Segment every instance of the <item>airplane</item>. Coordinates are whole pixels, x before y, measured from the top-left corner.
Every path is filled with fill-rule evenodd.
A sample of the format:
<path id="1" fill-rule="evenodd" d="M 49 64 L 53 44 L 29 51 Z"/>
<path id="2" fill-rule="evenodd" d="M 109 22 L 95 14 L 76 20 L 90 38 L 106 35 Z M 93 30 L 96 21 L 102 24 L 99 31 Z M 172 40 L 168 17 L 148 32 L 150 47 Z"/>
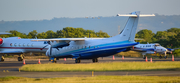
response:
<path id="1" fill-rule="evenodd" d="M 155 16 L 154 14 L 148 15 L 140 15 L 140 11 L 136 11 L 126 15 L 128 14 L 124 15 L 119 14 L 116 16 L 128 16 L 129 18 L 122 32 L 118 35 L 113 37 L 100 39 L 92 38 L 68 38 L 50 39 L 35 39 L 31 41 L 46 41 L 51 45 L 47 51 L 46 52 L 46 56 L 50 57 L 50 61 L 51 59 L 55 64 L 56 62 L 56 60 L 60 58 L 71 58 L 75 59 L 75 63 L 80 63 L 82 59 L 92 59 L 93 62 L 98 62 L 98 57 L 103 57 L 112 55 L 120 52 L 127 51 L 131 50 L 132 46 L 139 44 L 139 43 L 134 41 L 136 31 L 138 23 L 138 20 L 140 16 Z"/>
<path id="2" fill-rule="evenodd" d="M 147 43 L 148 44 L 140 44 L 133 46 L 133 47 L 132 51 L 136 51 L 142 53 L 143 57 L 143 59 L 147 58 L 143 55 L 150 54 L 154 54 L 159 53 L 160 54 L 159 58 L 162 58 L 161 54 L 164 54 L 166 56 L 164 58 L 166 59 L 167 58 L 166 54 L 172 54 L 172 51 L 174 51 L 174 49 L 166 48 L 157 43 L 149 43 L 151 44 Z"/>
<path id="3" fill-rule="evenodd" d="M 12 54 L 16 55 L 15 54 L 19 55 L 18 60 L 18 61 L 22 61 L 24 57 L 24 54 L 22 53 L 37 52 L 44 52 L 44 54 L 47 50 L 49 45 L 47 42 L 40 42 L 30 41 L 33 39 L 22 39 L 19 37 L 10 37 L 8 38 L 0 38 L 0 61 L 4 61 L 4 55 L 7 54 Z"/>

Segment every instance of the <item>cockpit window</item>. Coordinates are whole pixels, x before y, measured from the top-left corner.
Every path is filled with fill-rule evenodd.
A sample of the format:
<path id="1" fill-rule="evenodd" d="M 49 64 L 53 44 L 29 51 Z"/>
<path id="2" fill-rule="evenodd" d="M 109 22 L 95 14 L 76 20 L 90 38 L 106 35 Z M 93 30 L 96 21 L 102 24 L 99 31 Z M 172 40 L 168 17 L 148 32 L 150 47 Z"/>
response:
<path id="1" fill-rule="evenodd" d="M 160 46 L 160 44 L 155 44 L 155 46 Z"/>

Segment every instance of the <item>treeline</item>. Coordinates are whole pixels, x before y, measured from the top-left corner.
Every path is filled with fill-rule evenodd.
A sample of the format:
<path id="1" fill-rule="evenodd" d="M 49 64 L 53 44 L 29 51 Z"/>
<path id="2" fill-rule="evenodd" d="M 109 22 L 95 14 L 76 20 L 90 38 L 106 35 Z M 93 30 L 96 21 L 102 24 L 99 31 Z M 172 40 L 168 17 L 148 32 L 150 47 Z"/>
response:
<path id="1" fill-rule="evenodd" d="M 41 38 L 81 38 L 85 37 L 90 38 L 88 37 L 94 38 L 92 37 L 106 38 L 110 37 L 107 33 L 100 30 L 99 32 L 95 32 L 94 30 L 85 30 L 82 28 L 80 28 L 66 27 L 61 30 L 58 30 L 55 32 L 51 30 L 49 30 L 45 32 L 39 33 L 35 30 L 32 31 L 28 33 L 29 34 L 19 32 L 15 30 L 14 30 L 7 31 L 12 34 L 8 35 L 0 35 L 1 38 L 6 37 L 4 38 L 10 37 L 19 36 L 17 37 L 26 38 L 32 38 L 32 39 L 36 38 L 40 39 Z M 172 28 L 165 31 L 158 31 L 156 34 L 154 33 L 150 30 L 145 29 L 138 32 L 137 31 L 136 38 L 139 38 L 144 40 L 139 40 L 136 42 L 145 43 L 158 43 L 165 47 L 170 48 L 179 48 L 180 46 L 180 28 Z"/>
<path id="2" fill-rule="evenodd" d="M 78 38 L 87 37 L 87 38 L 91 37 L 91 38 L 93 37 L 106 38 L 110 37 L 107 33 L 100 30 L 99 32 L 95 32 L 94 30 L 85 30 L 82 28 L 64 27 L 66 28 L 63 28 L 63 30 L 58 30 L 55 32 L 51 30 L 49 30 L 45 32 L 39 33 L 35 30 L 32 31 L 27 34 L 19 32 L 15 30 L 14 30 L 7 31 L 12 34 L 8 35 L 0 35 L 0 37 L 2 37 L 3 39 L 3 37 L 7 38 L 8 37 L 13 37 L 17 36 L 23 38 L 33 38 L 31 39 L 38 38 L 38 39 L 45 38 Z"/>
<path id="3" fill-rule="evenodd" d="M 169 29 L 165 31 L 158 31 L 156 34 L 154 33 L 150 30 L 145 29 L 140 31 L 136 34 L 136 38 L 138 38 L 145 39 L 137 42 L 144 43 L 148 43 L 146 42 L 153 43 L 158 43 L 165 47 L 170 48 L 179 48 L 180 46 L 180 28 L 173 28 Z"/>
<path id="4" fill-rule="evenodd" d="M 6 37 L 4 38 L 11 37 L 15 37 L 15 36 L 23 38 L 30 38 L 32 39 L 37 38 L 41 39 L 42 38 L 81 38 L 85 37 L 90 38 L 88 37 L 94 38 L 92 37 L 98 38 L 96 37 L 102 38 L 106 38 L 110 37 L 107 33 L 100 30 L 99 32 L 95 32 L 94 30 L 85 30 L 82 28 L 81 28 L 66 27 L 61 30 L 58 30 L 55 32 L 51 30 L 45 32 L 39 33 L 35 30 L 32 31 L 28 33 L 29 34 L 19 32 L 15 30 L 7 31 L 12 34 L 8 35 L 0 35 L 1 38 Z M 138 32 L 137 31 L 136 38 L 144 39 L 143 40 L 139 40 L 136 42 L 145 43 L 158 43 L 163 46 L 167 48 L 180 48 L 180 28 L 172 28 L 165 31 L 158 31 L 156 34 L 154 33 L 150 30 L 145 29 Z M 180 55 L 180 49 L 173 51 L 174 56 L 175 55 Z"/>

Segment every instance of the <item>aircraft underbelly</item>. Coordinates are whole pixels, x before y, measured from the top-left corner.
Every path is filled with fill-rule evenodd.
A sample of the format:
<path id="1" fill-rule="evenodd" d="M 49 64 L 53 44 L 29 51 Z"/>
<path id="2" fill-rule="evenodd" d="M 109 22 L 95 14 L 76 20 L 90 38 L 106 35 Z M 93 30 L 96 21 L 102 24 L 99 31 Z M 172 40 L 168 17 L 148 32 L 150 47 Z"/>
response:
<path id="1" fill-rule="evenodd" d="M 103 57 L 110 56 L 118 53 L 122 51 L 125 51 L 127 49 L 125 48 L 120 48 L 120 49 L 106 50 L 100 51 L 92 52 L 81 54 L 80 60 L 81 59 L 90 59 L 94 58 Z"/>

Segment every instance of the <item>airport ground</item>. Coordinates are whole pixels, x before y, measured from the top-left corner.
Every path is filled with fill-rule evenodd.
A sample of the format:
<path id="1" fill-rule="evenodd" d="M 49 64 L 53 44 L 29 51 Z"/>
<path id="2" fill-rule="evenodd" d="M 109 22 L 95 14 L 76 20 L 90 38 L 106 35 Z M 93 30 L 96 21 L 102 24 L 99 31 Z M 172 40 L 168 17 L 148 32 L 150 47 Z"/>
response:
<path id="1" fill-rule="evenodd" d="M 92 72 L 31 72 L 19 71 L 19 68 L 23 66 L 23 62 L 17 60 L 13 58 L 6 58 L 4 62 L 0 62 L 0 77 L 13 76 L 23 77 L 38 78 L 45 78 L 62 77 L 85 77 L 92 76 Z M 175 71 L 171 70 L 172 71 L 168 71 L 164 70 L 166 71 L 116 71 L 110 72 L 112 71 L 104 72 L 94 72 L 94 75 L 119 75 L 117 76 L 132 75 L 149 76 L 180 76 L 180 72 L 179 71 Z M 114 61 L 111 55 L 110 57 L 98 58 L 99 62 L 99 63 L 108 62 L 135 62 L 133 61 L 141 62 L 145 62 L 145 59 L 139 58 L 129 58 L 125 57 L 123 60 L 121 57 L 115 57 L 115 59 Z M 61 59 L 57 61 L 57 63 L 70 64 L 75 64 L 75 63 L 74 59 L 66 59 L 66 61 L 63 59 Z M 25 59 L 25 63 L 28 64 L 38 64 L 38 59 Z M 153 59 L 153 62 L 160 61 L 172 61 L 172 59 L 170 58 L 166 59 Z M 47 59 L 41 59 L 41 64 L 52 63 Z M 82 60 L 80 64 L 92 63 L 92 60 Z M 173 60 L 177 61 L 180 61 L 180 58 L 176 58 Z M 149 59 L 148 61 L 150 61 Z"/>

